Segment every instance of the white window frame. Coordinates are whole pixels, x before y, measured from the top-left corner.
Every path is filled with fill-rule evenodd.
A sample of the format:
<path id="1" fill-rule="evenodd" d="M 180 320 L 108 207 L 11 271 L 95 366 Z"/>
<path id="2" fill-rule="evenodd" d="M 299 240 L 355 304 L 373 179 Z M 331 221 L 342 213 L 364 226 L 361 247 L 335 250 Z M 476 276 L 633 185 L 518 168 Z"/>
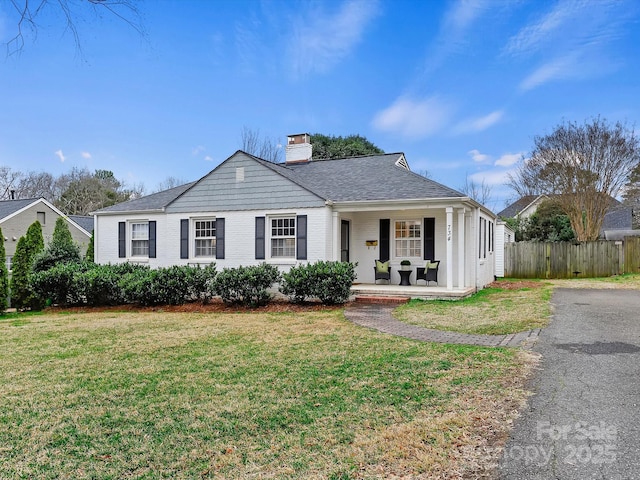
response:
<path id="1" fill-rule="evenodd" d="M 216 259 L 216 254 L 217 240 L 216 221 L 216 217 L 200 217 L 192 219 L 192 234 L 193 242 L 191 246 L 193 250 L 193 257 L 197 259 Z M 212 226 L 203 228 L 206 230 L 213 230 L 213 235 L 203 236 L 198 236 L 198 222 L 212 222 Z M 211 255 L 199 254 L 198 241 L 211 242 L 210 246 L 201 248 L 207 248 L 211 250 Z"/>
<path id="2" fill-rule="evenodd" d="M 424 242 L 423 221 L 419 219 L 395 219 L 392 226 L 393 230 L 392 236 L 393 240 L 394 256 L 397 259 L 422 259 L 424 250 Z M 402 222 L 411 224 L 404 227 L 408 236 L 404 237 L 397 237 L 398 228 L 397 224 Z M 417 230 L 419 237 L 412 237 L 411 234 L 413 230 L 414 234 Z M 403 244 L 401 243 L 407 244 L 403 247 L 399 248 L 399 244 Z M 411 229 L 411 226 L 416 227 L 417 225 L 417 229 Z M 417 241 L 417 248 L 415 245 Z"/>
<path id="3" fill-rule="evenodd" d="M 135 258 L 149 258 L 149 220 L 137 220 L 135 221 L 130 221 L 129 224 L 130 242 L 129 240 L 130 257 Z M 135 233 L 134 230 L 138 230 L 134 227 L 138 225 L 146 225 L 146 238 L 138 233 Z M 146 240 L 146 249 L 141 250 L 147 253 L 135 253 L 138 247 L 134 247 L 134 242 L 139 242 L 142 246 Z"/>
<path id="4" fill-rule="evenodd" d="M 5 260 L 5 264 L 8 272 L 11 272 L 12 270 L 13 260 L 13 256 L 9 255 L 7 255 Z"/>
<path id="5" fill-rule="evenodd" d="M 297 218 L 295 214 L 289 215 L 267 216 L 268 239 L 269 257 L 275 259 L 296 259 L 296 254 L 297 240 L 296 236 L 297 230 Z M 283 252 L 274 256 L 274 247 Z M 275 240 L 283 245 L 280 247 L 274 245 Z M 274 222 L 282 222 L 274 227 Z M 290 222 L 294 222 L 292 227 Z M 274 228 L 276 232 L 274 235 Z"/>

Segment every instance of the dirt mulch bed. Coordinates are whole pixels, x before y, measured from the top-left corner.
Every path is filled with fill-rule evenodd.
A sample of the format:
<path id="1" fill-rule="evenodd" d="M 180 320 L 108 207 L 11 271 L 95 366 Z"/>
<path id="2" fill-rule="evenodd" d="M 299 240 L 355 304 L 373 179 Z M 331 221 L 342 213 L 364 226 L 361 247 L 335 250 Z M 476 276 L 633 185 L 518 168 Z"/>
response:
<path id="1" fill-rule="evenodd" d="M 500 281 L 495 281 L 486 286 L 492 288 L 499 288 L 505 290 L 519 290 L 525 288 L 541 288 L 545 286 L 545 283 L 538 281 L 520 280 L 516 281 L 512 281 L 498 280 Z"/>
<path id="2" fill-rule="evenodd" d="M 255 307 L 247 307 L 236 305 L 226 305 L 220 300 L 215 299 L 206 304 L 198 302 L 187 303 L 182 305 L 143 306 L 131 305 L 106 306 L 98 307 L 78 306 L 80 307 L 62 307 L 56 306 L 48 307 L 46 311 L 52 313 L 83 313 L 109 311 L 122 312 L 165 312 L 188 313 L 285 313 L 308 312 L 342 309 L 345 305 L 336 305 L 330 306 L 324 305 L 318 302 L 308 302 L 297 304 L 282 300 L 272 301 L 265 306 Z"/>

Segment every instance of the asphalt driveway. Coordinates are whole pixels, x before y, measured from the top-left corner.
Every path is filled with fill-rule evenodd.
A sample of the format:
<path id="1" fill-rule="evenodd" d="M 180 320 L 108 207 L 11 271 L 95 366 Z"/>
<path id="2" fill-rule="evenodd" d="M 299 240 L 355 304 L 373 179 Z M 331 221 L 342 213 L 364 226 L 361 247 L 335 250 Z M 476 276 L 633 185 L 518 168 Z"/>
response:
<path id="1" fill-rule="evenodd" d="M 499 479 L 601 479 L 611 480 L 640 478 L 640 292 L 628 290 L 590 290 L 556 289 L 552 299 L 555 309 L 552 322 L 540 335 L 534 350 L 543 354 L 542 362 L 531 386 L 534 392 L 523 414 L 517 421 L 503 454 L 498 471 Z"/>

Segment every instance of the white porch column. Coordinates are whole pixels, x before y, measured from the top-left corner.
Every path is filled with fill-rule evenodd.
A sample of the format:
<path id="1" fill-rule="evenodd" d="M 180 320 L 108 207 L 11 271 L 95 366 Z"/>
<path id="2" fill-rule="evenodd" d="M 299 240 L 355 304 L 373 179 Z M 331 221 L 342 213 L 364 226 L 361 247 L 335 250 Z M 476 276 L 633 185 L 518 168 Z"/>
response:
<path id="1" fill-rule="evenodd" d="M 458 288 L 464 288 L 466 284 L 465 273 L 466 268 L 465 255 L 465 208 L 460 208 L 458 211 L 458 227 L 457 231 L 458 241 L 457 249 L 458 269 Z"/>
<path id="2" fill-rule="evenodd" d="M 446 286 L 447 290 L 453 290 L 453 207 L 446 207 L 446 258 L 447 264 L 446 269 L 447 275 Z"/>
<path id="3" fill-rule="evenodd" d="M 340 221 L 340 217 L 339 212 L 334 211 L 332 214 L 332 222 L 333 238 L 332 261 L 340 261 L 341 236 Z"/>

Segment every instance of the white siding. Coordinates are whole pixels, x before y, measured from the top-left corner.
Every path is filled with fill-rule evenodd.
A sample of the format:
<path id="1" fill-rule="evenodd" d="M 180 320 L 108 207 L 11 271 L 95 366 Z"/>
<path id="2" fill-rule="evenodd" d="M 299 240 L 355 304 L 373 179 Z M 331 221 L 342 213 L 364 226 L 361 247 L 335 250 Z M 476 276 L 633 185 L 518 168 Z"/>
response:
<path id="1" fill-rule="evenodd" d="M 496 277 L 504 277 L 504 248 L 506 243 L 510 243 L 515 241 L 515 233 L 503 222 L 498 221 L 496 225 L 495 242 L 496 242 L 495 257 L 495 273 Z"/>
<path id="2" fill-rule="evenodd" d="M 283 209 L 219 212 L 211 211 L 188 215 L 179 213 L 146 215 L 142 214 L 104 216 L 98 216 L 96 224 L 96 263 L 142 262 L 154 268 L 167 266 L 215 262 L 219 270 L 225 267 L 233 267 L 258 264 L 264 261 L 278 266 L 285 270 L 298 263 L 314 262 L 326 258 L 330 247 L 327 241 L 332 236 L 327 230 L 327 225 L 331 226 L 331 213 L 328 207 L 317 208 Z M 270 259 L 268 242 L 266 246 L 267 260 L 255 260 L 255 216 L 284 215 L 307 215 L 307 260 L 281 259 Z M 190 249 L 190 259 L 180 259 L 180 220 L 198 218 L 207 217 L 225 218 L 225 259 L 210 259 L 194 258 L 193 253 L 194 240 L 192 230 L 189 237 Z M 127 258 L 118 258 L 118 222 L 124 221 L 129 222 L 140 220 L 156 220 L 157 238 L 156 244 L 157 258 L 144 260 L 129 257 L 130 245 L 129 231 L 127 229 Z"/>

